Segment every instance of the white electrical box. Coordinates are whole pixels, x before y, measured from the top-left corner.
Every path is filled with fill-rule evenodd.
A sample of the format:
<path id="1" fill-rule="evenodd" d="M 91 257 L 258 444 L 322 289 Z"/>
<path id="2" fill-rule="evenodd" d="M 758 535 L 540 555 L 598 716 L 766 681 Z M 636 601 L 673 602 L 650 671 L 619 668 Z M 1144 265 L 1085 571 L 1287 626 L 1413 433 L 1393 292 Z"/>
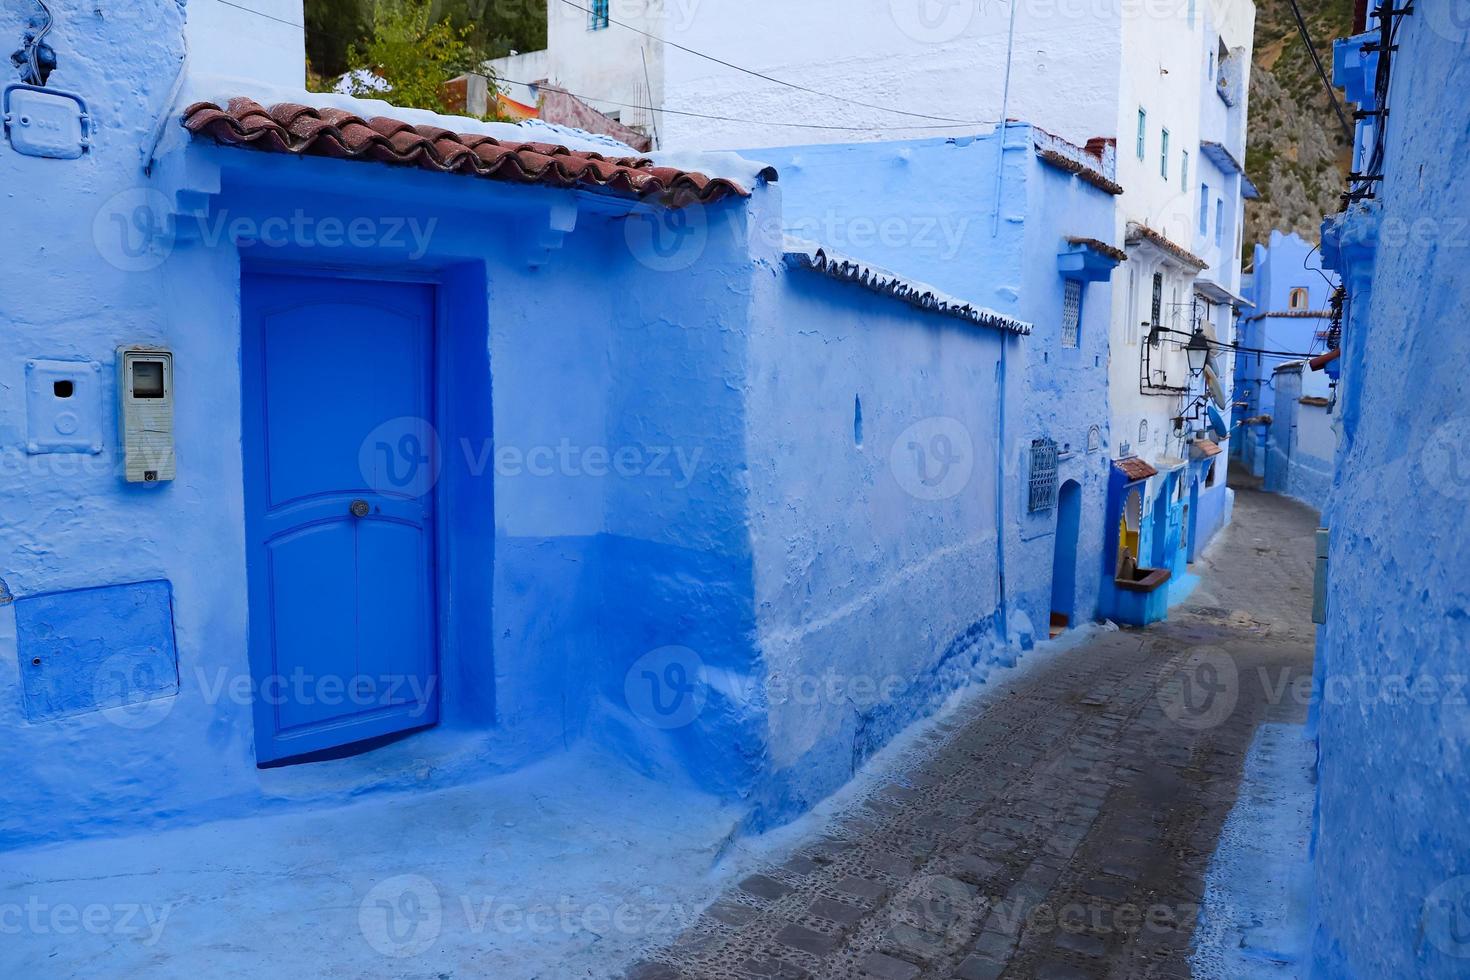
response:
<path id="1" fill-rule="evenodd" d="M 174 402 L 172 353 L 162 348 L 134 346 L 118 348 L 119 427 L 126 481 L 132 483 L 152 483 L 175 479 Z"/>

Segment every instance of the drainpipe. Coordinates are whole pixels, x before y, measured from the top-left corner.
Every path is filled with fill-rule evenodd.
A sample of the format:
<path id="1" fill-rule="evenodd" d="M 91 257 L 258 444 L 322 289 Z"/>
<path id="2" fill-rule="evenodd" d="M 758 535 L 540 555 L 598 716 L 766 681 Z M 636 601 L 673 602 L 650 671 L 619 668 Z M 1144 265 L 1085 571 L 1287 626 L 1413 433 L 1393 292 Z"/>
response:
<path id="1" fill-rule="evenodd" d="M 1000 215 L 1005 143 L 1007 135 L 1008 104 L 1017 2 L 1013 0 L 1010 5 L 1007 50 L 1003 84 L 1003 91 L 999 127 L 999 143 L 997 151 L 997 174 L 992 236 L 998 235 Z"/>
<path id="2" fill-rule="evenodd" d="M 996 502 L 998 605 L 999 622 L 1002 641 L 1009 642 L 1005 563 L 1005 499 L 1007 491 L 1005 479 L 1006 433 L 1006 357 L 1011 337 L 1002 333 L 1000 355 L 996 369 L 998 397 L 996 467 Z"/>

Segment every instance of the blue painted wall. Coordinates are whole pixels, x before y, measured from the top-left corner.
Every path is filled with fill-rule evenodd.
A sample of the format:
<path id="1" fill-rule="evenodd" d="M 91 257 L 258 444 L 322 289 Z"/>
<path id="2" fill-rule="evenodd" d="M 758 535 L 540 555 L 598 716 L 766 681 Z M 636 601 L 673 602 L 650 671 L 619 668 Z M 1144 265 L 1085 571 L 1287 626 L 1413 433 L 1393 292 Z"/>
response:
<path id="1" fill-rule="evenodd" d="M 99 128 L 91 152 L 74 162 L 26 157 L 0 145 L 0 182 L 46 194 L 16 194 L 0 218 L 12 258 L 0 268 L 1 321 L 9 341 L 0 359 L 4 579 L 19 600 L 0 607 L 1 848 L 343 801 L 368 793 L 440 786 L 515 767 L 589 738 L 641 770 L 748 804 L 752 828 L 787 820 L 844 782 L 855 764 L 962 683 L 1046 633 L 1056 512 L 1025 512 L 1030 440 L 1048 435 L 1063 448 L 1059 477 L 1082 485 L 1079 555 L 1099 554 L 1108 451 L 1106 382 L 1108 283 L 1086 286 L 1079 348 L 1060 348 L 1062 281 L 1055 259 L 1066 235 L 1110 238 L 1112 198 L 1035 158 L 1029 127 L 1011 126 L 999 226 L 981 188 L 993 186 L 996 138 L 867 148 L 853 166 L 795 166 L 788 183 L 677 216 L 619 199 L 316 158 L 292 159 L 191 142 L 168 107 L 181 56 L 182 10 L 172 0 L 58 11 L 56 86 L 84 94 Z M 443 401 L 436 507 L 445 526 L 441 554 L 440 725 L 353 758 L 261 771 L 254 763 L 242 492 L 240 282 L 250 269 L 430 282 L 437 289 Z M 65 622 L 40 596 L 139 583 L 168 591 L 168 613 L 131 620 L 129 646 L 177 663 L 177 691 L 137 685 L 137 703 L 28 715 L 23 673 L 40 634 Z M 848 206 L 875 223 L 875 248 L 832 243 L 1037 325 L 1025 339 L 930 314 L 782 263 L 783 188 L 787 218 Z M 123 343 L 165 346 L 174 353 L 178 479 L 155 486 L 126 485 L 119 477 L 113 353 Z M 27 361 L 75 361 L 101 453 L 28 453 Z M 938 260 L 905 268 L 915 248 L 884 246 L 883 218 L 933 210 Z M 1079 558 L 1076 609 L 1084 621 L 1098 605 L 1093 561 Z M 255 232 L 279 221 L 316 231 L 265 242 Z M 177 102 L 224 95 L 191 75 Z M 20 36 L 20 17 L 5 8 L 0 36 Z M 163 135 L 150 176 L 141 167 L 156 130 Z M 355 221 L 370 229 L 366 243 L 340 232 Z"/>
<path id="2" fill-rule="evenodd" d="M 7 186 L 47 188 L 0 214 L 7 241 L 22 243 L 0 271 L 7 343 L 1 364 L 5 579 L 20 601 L 0 609 L 0 715 L 8 780 L 0 795 L 0 847 L 343 799 L 361 793 L 438 785 L 514 766 L 594 736 L 639 765 L 732 797 L 748 791 L 762 755 L 756 703 L 743 694 L 675 732 L 644 724 L 629 707 L 623 682 L 636 659 L 667 642 L 695 645 L 713 667 L 748 677 L 755 669 L 749 537 L 744 516 L 745 336 L 752 276 L 745 205 L 738 201 L 700 211 L 698 241 L 670 258 L 649 245 L 647 224 L 623 201 L 354 163 L 286 159 L 190 142 L 167 106 L 182 51 L 180 9 L 170 0 L 131 8 L 59 10 L 54 39 L 61 64 L 50 84 L 85 94 L 99 130 L 90 154 L 76 161 L 33 159 L 0 145 L 0 174 Z M 440 428 L 448 590 L 438 727 L 355 759 L 268 771 L 256 770 L 250 704 L 241 485 L 239 280 L 244 267 L 434 281 L 443 305 L 444 384 L 455 395 Z M 29 721 L 20 676 L 37 641 L 24 613 L 40 594 L 148 581 L 170 583 L 179 672 L 178 694 L 107 711 Z M 178 480 L 155 486 L 125 485 L 117 474 L 115 347 L 135 343 L 167 346 L 175 353 Z M 101 454 L 27 454 L 26 362 L 35 357 L 101 364 L 95 423 L 105 443 Z M 272 218 L 321 231 L 264 245 L 234 231 L 262 228 Z M 326 221 L 368 221 L 368 245 L 328 233 Z M 152 177 L 140 165 L 160 113 L 169 113 Z M 19 38 L 20 22 L 6 7 L 0 33 Z M 161 231 L 149 253 L 140 227 Z"/>
<path id="3" fill-rule="evenodd" d="M 1464 678 L 1470 658 L 1470 555 L 1465 546 L 1465 517 L 1470 495 L 1463 459 L 1469 333 L 1446 327 L 1470 320 L 1470 283 L 1465 276 L 1464 216 L 1470 212 L 1470 184 L 1461 175 L 1470 147 L 1470 111 L 1462 95 L 1470 86 L 1469 35 L 1448 2 L 1432 0 L 1401 20 L 1393 65 L 1384 172 L 1376 200 L 1356 205 L 1324 226 L 1324 251 L 1350 290 L 1350 315 L 1344 327 L 1340 404 L 1343 434 L 1326 522 L 1331 528 L 1327 623 L 1319 638 L 1317 671 L 1323 694 L 1319 715 L 1318 795 L 1315 840 L 1314 976 L 1326 977 L 1463 977 L 1470 946 L 1470 792 L 1465 761 L 1470 751 L 1470 709 L 1466 708 Z M 1339 42 L 1339 62 L 1356 59 L 1353 42 Z"/>
<path id="4" fill-rule="evenodd" d="M 1289 311 L 1291 290 L 1298 287 L 1308 289 L 1307 310 L 1320 313 L 1330 310 L 1330 296 L 1339 279 L 1331 270 L 1323 270 L 1320 251 L 1296 233 L 1272 230 L 1269 242 L 1254 245 L 1251 282 L 1245 296 L 1255 305 L 1241 321 L 1241 345 L 1258 349 L 1310 354 L 1326 352 L 1326 342 L 1317 335 L 1329 327 L 1329 320 L 1325 317 L 1297 317 L 1281 315 Z M 1236 409 L 1236 420 L 1263 414 L 1274 416 L 1277 408 L 1276 369 L 1290 358 L 1259 354 L 1242 353 L 1236 356 L 1235 400 L 1247 403 Z M 1238 429 L 1241 438 L 1232 440 L 1232 454 L 1243 461 L 1257 477 L 1265 476 L 1267 443 L 1271 437 L 1269 426 L 1251 426 Z"/>
<path id="5" fill-rule="evenodd" d="M 772 821 L 808 805 L 841 783 L 845 767 L 864 758 L 959 685 L 1047 633 L 1057 511 L 1027 512 L 1030 440 L 1050 436 L 1062 451 L 1058 480 L 1077 480 L 1082 494 L 1075 607 L 1077 622 L 1095 617 L 1108 453 L 1106 371 L 1109 282 L 1085 286 L 1078 347 L 1061 347 L 1063 281 L 1056 262 L 1067 234 L 1108 240 L 1112 227 L 1111 197 L 1036 159 L 1030 127 L 1014 125 L 1008 131 L 999 223 L 993 210 L 998 133 L 974 139 L 750 149 L 748 155 L 778 167 L 785 230 L 1033 324 L 1030 337 L 1005 336 L 958 321 L 916 315 L 895 303 L 800 270 L 778 271 L 763 294 L 773 305 L 753 334 L 753 380 L 771 396 L 751 414 L 750 448 L 758 623 L 770 678 L 786 680 L 813 672 L 893 687 L 892 701 L 771 698 L 772 783 L 765 818 Z M 928 500 L 915 483 L 913 445 L 959 449 L 951 473 Z M 1087 452 L 1089 427 L 1099 426 L 1097 452 Z M 930 476 L 943 471 L 930 455 Z M 836 306 L 844 317 L 821 315 Z"/>
<path id="6" fill-rule="evenodd" d="M 1336 439 L 1331 403 L 1327 406 L 1318 405 L 1314 399 L 1331 397 L 1326 377 L 1296 361 L 1279 367 L 1272 378 L 1276 401 L 1266 449 L 1264 489 L 1298 498 L 1320 510 L 1324 508 L 1332 482 Z M 1301 401 L 1304 396 L 1310 396 L 1308 402 Z"/>

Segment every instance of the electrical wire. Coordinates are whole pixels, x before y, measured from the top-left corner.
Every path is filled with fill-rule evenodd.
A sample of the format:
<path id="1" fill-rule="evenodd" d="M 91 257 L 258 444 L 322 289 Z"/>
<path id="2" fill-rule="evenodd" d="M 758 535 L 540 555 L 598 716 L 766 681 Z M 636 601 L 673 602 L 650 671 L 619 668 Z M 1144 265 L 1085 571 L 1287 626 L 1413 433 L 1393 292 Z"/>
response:
<path id="1" fill-rule="evenodd" d="M 561 89 L 567 94 L 584 101 L 601 103 L 607 105 L 717 121 L 742 123 L 748 125 L 844 132 L 896 132 L 950 130 L 963 130 L 972 131 L 978 127 L 997 125 L 997 120 L 984 120 L 970 121 L 954 120 L 955 125 L 938 125 L 890 126 L 885 124 L 866 126 L 850 126 L 776 121 L 768 119 L 750 119 L 629 103 Z M 305 25 L 280 18 L 229 0 L 215 0 L 215 2 L 298 29 L 309 30 Z M 852 103 L 921 118 L 944 119 L 949 117 L 936 117 L 858 102 Z M 531 86 L 535 83 L 496 76 L 496 82 Z M 322 35 L 353 43 L 357 41 L 332 32 L 318 31 Z M 661 40 L 653 35 L 627 27 L 656 40 Z M 662 42 L 689 51 L 673 42 Z M 776 79 L 769 79 L 782 84 L 789 84 Z M 754 71 L 749 73 L 769 78 Z M 730 65 L 739 70 L 748 71 L 737 66 Z M 826 94 L 808 89 L 818 95 Z M 619 21 L 609 21 L 624 26 Z"/>
<path id="2" fill-rule="evenodd" d="M 1309 358 L 1314 355 L 1300 353 L 1250 347 L 1206 338 L 1206 343 L 1215 350 L 1226 350 L 1238 353 L 1251 353 L 1266 356 L 1276 356 L 1288 358 Z M 1168 328 L 1160 327 L 1157 332 L 1193 338 L 1193 334 Z"/>
<path id="3" fill-rule="evenodd" d="M 775 121 L 768 119 L 757 120 L 634 104 L 569 91 L 556 86 L 558 90 L 590 103 L 595 102 L 613 106 L 721 121 L 744 123 L 749 125 L 857 132 L 901 132 L 913 130 L 931 131 L 938 129 L 962 129 L 970 132 L 978 125 L 995 125 L 996 121 L 948 126 L 922 125 L 903 127 L 881 126 L 849 126 Z M 530 86 L 536 83 L 522 81 L 496 76 L 498 82 Z"/>
<path id="4" fill-rule="evenodd" d="M 30 73 L 30 84 L 39 86 L 44 85 L 40 64 L 40 52 L 45 37 L 52 29 L 54 22 L 54 18 L 45 0 L 34 0 L 45 15 L 45 22 L 33 36 L 27 37 L 26 50 Z"/>
<path id="5" fill-rule="evenodd" d="M 217 3 L 243 11 L 255 14 L 263 18 L 298 29 L 305 29 L 305 23 L 297 23 L 236 3 L 231 0 L 215 0 Z M 327 34 L 339 40 L 350 40 L 338 35 Z"/>
<path id="6" fill-rule="evenodd" d="M 1289 0 L 1300 35 L 1323 83 L 1349 144 L 1354 141 L 1354 129 L 1349 123 L 1313 43 L 1298 4 L 1298 0 Z"/>
<path id="7" fill-rule="evenodd" d="M 777 78 L 682 45 L 608 16 L 608 22 L 668 46 L 692 55 L 752 76 L 797 90 L 857 106 L 919 118 L 968 125 L 988 125 L 984 122 L 908 111 L 847 98 Z M 560 2 L 591 15 L 593 11 L 575 0 L 560 0 Z M 598 11 L 599 18 L 605 15 Z"/>

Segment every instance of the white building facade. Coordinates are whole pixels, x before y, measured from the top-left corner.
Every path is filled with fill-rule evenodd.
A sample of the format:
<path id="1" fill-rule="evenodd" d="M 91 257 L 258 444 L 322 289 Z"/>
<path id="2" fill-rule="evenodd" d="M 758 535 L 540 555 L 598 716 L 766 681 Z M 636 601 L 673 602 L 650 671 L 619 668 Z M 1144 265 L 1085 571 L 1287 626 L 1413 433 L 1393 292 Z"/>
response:
<path id="1" fill-rule="evenodd" d="M 1253 190 L 1244 174 L 1248 86 L 1255 15 L 1252 0 L 1100 0 L 1092 3 L 1031 0 L 1012 6 L 980 0 L 749 0 L 740 4 L 701 3 L 696 0 L 549 0 L 549 49 L 495 62 L 499 76 L 518 81 L 550 80 L 655 137 L 658 149 L 722 149 L 962 135 L 990 128 L 999 118 L 1024 119 L 1079 145 L 1099 137 L 1116 141 L 1117 178 L 1127 192 L 1119 198 L 1117 240 L 1130 254 L 1114 297 L 1110 372 L 1113 452 L 1172 463 L 1187 456 L 1190 437 L 1210 425 L 1198 395 L 1209 387 L 1189 372 L 1182 346 L 1198 324 L 1212 341 L 1232 342 L 1239 304 L 1243 201 Z M 1220 354 L 1210 364 L 1220 391 L 1231 392 L 1233 358 Z"/>

